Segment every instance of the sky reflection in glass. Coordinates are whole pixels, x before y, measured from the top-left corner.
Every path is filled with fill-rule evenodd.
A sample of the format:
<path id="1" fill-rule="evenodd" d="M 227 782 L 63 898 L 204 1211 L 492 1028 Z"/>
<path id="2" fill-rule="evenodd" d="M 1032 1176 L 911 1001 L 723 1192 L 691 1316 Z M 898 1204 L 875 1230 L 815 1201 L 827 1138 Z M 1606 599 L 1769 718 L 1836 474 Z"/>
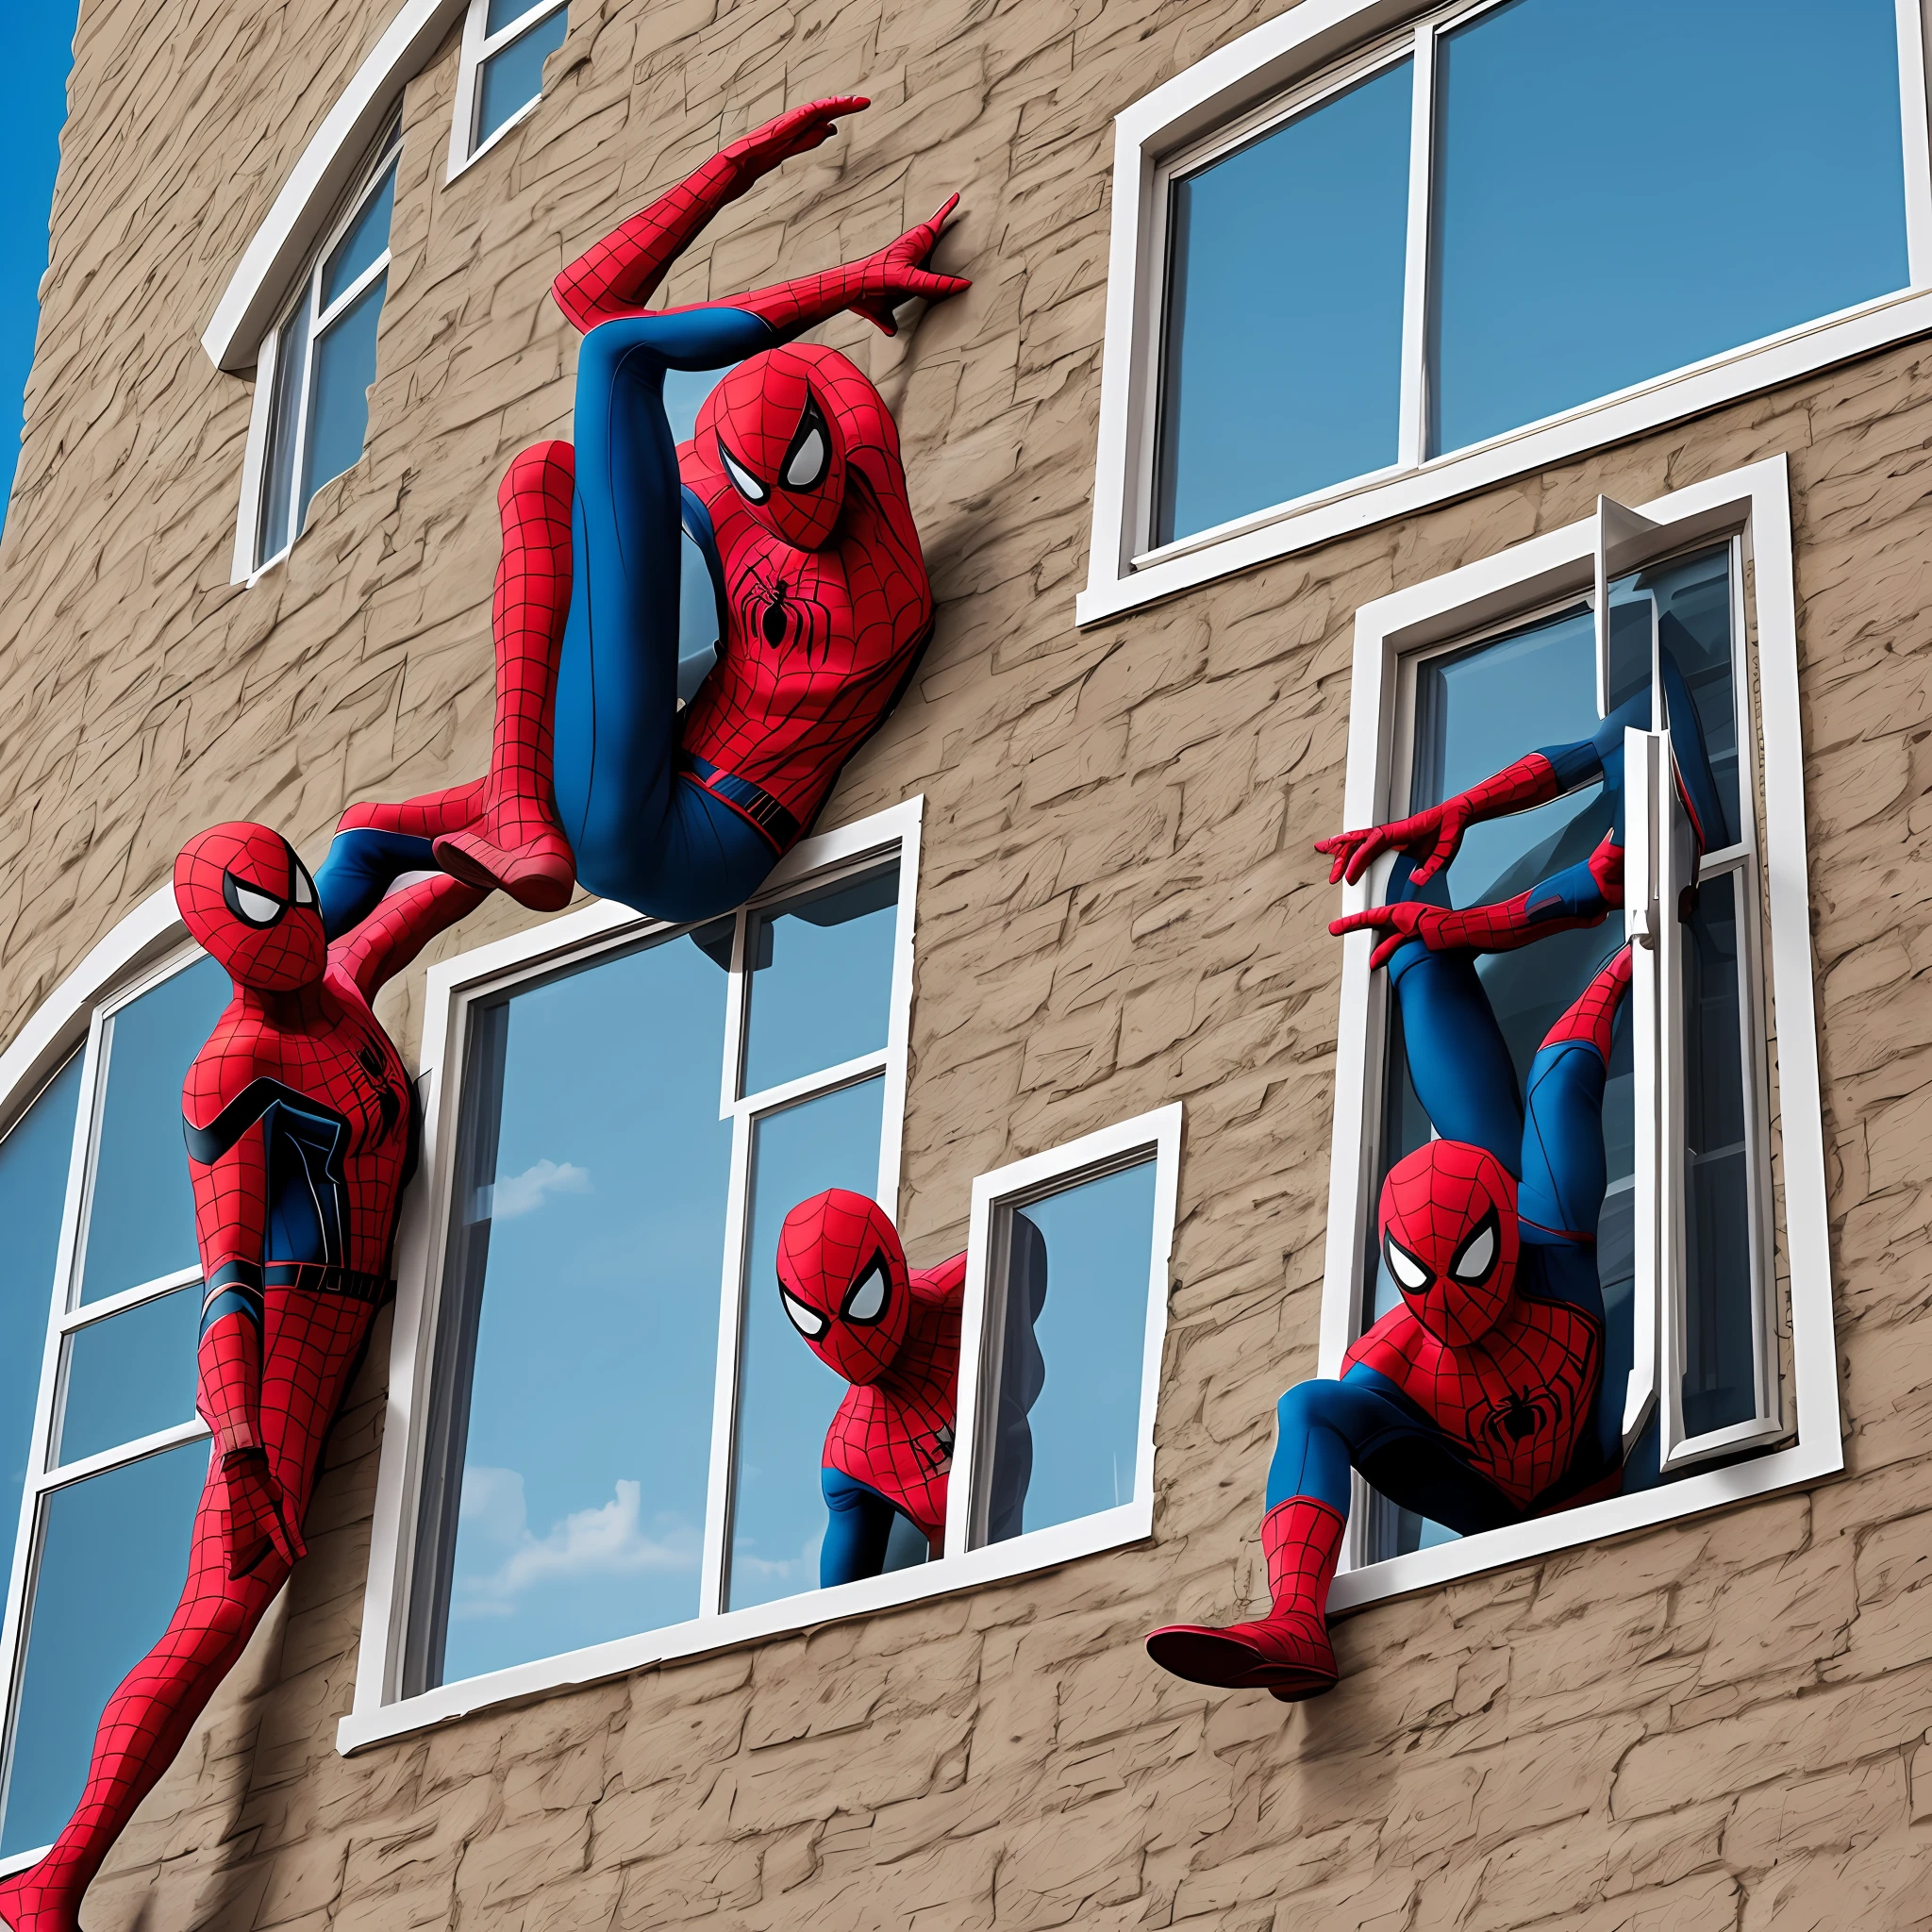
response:
<path id="1" fill-rule="evenodd" d="M 191 1420 L 194 1417 L 202 1290 L 198 1284 L 139 1306 L 76 1331 L 69 1341 L 65 1401 L 58 1441 L 58 1462 L 68 1464 Z"/>
<path id="2" fill-rule="evenodd" d="M 192 1190 L 181 1138 L 182 1086 L 189 1067 L 229 1001 L 231 984 L 220 966 L 205 956 L 120 1009 L 110 1021 L 105 1108 L 90 1208 L 81 1300 L 93 1301 L 196 1263 Z"/>
<path id="3" fill-rule="evenodd" d="M 1074 1521 L 1133 1500 L 1149 1298 L 1157 1163 L 1150 1158 L 1117 1173 L 1084 1181 L 1012 1212 L 1015 1243 L 1029 1223 L 1044 1244 L 1045 1287 L 1032 1327 L 1045 1374 L 1026 1417 L 1032 1463 L 1011 1535 Z M 1013 1487 L 996 1454 L 991 1486 L 997 1496 Z M 1026 1317 L 1009 1291 L 1008 1322 Z"/>
<path id="4" fill-rule="evenodd" d="M 819 1479 L 824 1435 L 848 1384 L 819 1360 L 785 1317 L 778 1298 L 775 1261 L 779 1228 L 792 1206 L 835 1186 L 872 1196 L 877 1191 L 884 1082 L 876 1076 L 767 1116 L 757 1124 L 745 1291 L 728 1607 L 736 1609 L 816 1588 L 826 1514 Z"/>
<path id="5" fill-rule="evenodd" d="M 743 1092 L 756 1093 L 887 1046 L 899 878 L 897 864 L 856 879 L 847 879 L 754 917 L 748 937 L 751 967 Z"/>
<path id="6" fill-rule="evenodd" d="M 10 1557 L 31 1441 L 75 1124 L 83 1055 L 76 1050 L 0 1143 L 0 1224 L 8 1233 L 0 1248 L 0 1557 Z"/>
<path id="7" fill-rule="evenodd" d="M 1439 40 L 1431 329 L 1431 454 L 1460 447 L 1904 286 L 1907 281 L 1895 5 L 1885 0 L 1513 0 Z"/>
<path id="8" fill-rule="evenodd" d="M 198 1441 L 55 1491 L 45 1504 L 45 1526 L 21 1691 L 0 1857 L 50 1842 L 65 1823 L 82 1789 L 98 1720 L 112 1689 L 163 1631 L 186 1579 L 191 1524 L 208 1466 L 208 1445 Z M 111 1587 L 104 1587 L 103 1552 L 112 1552 Z"/>
<path id="9" fill-rule="evenodd" d="M 442 1678 L 448 1681 L 694 1616 L 706 1506 L 731 1127 L 717 1118 L 726 980 L 715 960 L 681 938 L 574 973 L 510 999 L 497 1159 Z"/>
<path id="10" fill-rule="evenodd" d="M 1155 541 L 1161 544 L 1397 460 L 1411 93 L 1411 63 L 1405 59 L 1174 185 Z"/>

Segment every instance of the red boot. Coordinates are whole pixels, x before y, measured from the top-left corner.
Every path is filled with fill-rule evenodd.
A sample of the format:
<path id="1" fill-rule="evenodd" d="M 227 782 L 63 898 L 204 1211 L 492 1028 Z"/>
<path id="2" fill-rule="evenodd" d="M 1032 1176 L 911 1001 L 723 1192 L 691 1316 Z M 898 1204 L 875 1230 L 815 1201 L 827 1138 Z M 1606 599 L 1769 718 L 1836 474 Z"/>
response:
<path id="1" fill-rule="evenodd" d="M 1168 1625 L 1147 1635 L 1148 1654 L 1164 1669 L 1190 1681 L 1230 1688 L 1265 1688 L 1282 1701 L 1299 1701 L 1332 1689 L 1339 1675 L 1325 1624 L 1325 1605 L 1341 1551 L 1344 1520 L 1333 1507 L 1309 1497 L 1292 1497 L 1270 1509 L 1261 1526 L 1273 1607 L 1266 1619 L 1224 1626 Z"/>
<path id="2" fill-rule="evenodd" d="M 364 829 L 431 840 L 474 824 L 485 809 L 488 780 L 478 780 L 395 804 L 355 802 L 342 812 L 336 828 L 337 833 Z"/>
<path id="3" fill-rule="evenodd" d="M 444 871 L 484 890 L 500 889 L 532 910 L 557 910 L 569 902 L 575 879 L 573 853 L 558 818 L 554 794 L 554 708 L 558 658 L 571 597 L 574 452 L 568 443 L 547 441 L 523 452 L 512 463 L 498 492 L 504 548 L 495 584 L 492 622 L 496 654 L 496 706 L 491 764 L 480 817 L 435 836 L 434 858 Z"/>

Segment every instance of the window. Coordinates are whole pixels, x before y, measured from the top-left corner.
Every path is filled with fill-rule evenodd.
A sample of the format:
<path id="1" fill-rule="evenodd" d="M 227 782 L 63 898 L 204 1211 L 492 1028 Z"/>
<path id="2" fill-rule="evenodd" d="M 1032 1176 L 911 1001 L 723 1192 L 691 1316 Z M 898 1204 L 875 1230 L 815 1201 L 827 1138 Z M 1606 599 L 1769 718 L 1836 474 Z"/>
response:
<path id="1" fill-rule="evenodd" d="M 564 42 L 568 23 L 566 0 L 471 0 L 464 30 L 449 167 L 451 179 L 526 114 L 541 97 L 544 59 Z"/>
<path id="2" fill-rule="evenodd" d="M 1932 266 L 1932 201 L 1920 10 L 1890 0 L 1787 0 L 1743 12 L 1655 0 L 1457 0 L 1375 40 L 1389 8 L 1341 1 L 1290 10 L 1123 115 L 1094 561 L 1081 621 L 1542 464 L 1927 326 Z"/>
<path id="3" fill-rule="evenodd" d="M 258 364 L 256 408 L 244 489 L 237 575 L 248 576 L 281 557 L 301 533 L 315 491 L 360 459 L 367 429 L 369 388 L 375 380 L 378 324 L 386 291 L 400 137 L 399 119 L 379 143 L 375 161 L 303 280 L 291 305 L 264 342 Z"/>
<path id="4" fill-rule="evenodd" d="M 1150 1532 L 1154 1401 L 1165 1310 L 1181 1110 L 1174 1107 L 973 1181 L 958 1430 L 943 1561 L 906 1524 L 895 1530 L 883 1574 L 821 1591 L 818 1554 L 828 1518 L 819 1475 L 825 1432 L 847 1386 L 799 1340 L 776 1295 L 776 1235 L 791 1206 L 834 1185 L 897 1206 L 921 804 L 917 800 L 799 846 L 755 903 L 696 930 L 652 926 L 621 908 L 598 906 L 432 970 L 425 1040 L 429 1085 L 425 1163 L 436 1207 L 404 1228 L 391 1391 L 356 1707 L 338 1733 L 345 1752 L 490 1703 L 1107 1549 Z M 916 1242 L 915 1266 L 944 1258 Z"/>
<path id="5" fill-rule="evenodd" d="M 1624 1415 L 1626 1461 L 1621 1496 L 1464 1541 L 1373 1495 L 1355 1520 L 1350 1602 L 1810 1477 L 1840 1465 L 1815 1060 L 1786 477 L 1780 458 L 1630 512 L 1606 502 L 1595 518 L 1358 611 L 1347 821 L 1370 824 L 1453 795 L 1533 748 L 1590 737 L 1608 709 L 1659 678 L 1681 678 L 1679 705 L 1654 708 L 1682 746 L 1686 695 L 1705 744 L 1719 811 L 1693 899 L 1685 891 L 1691 843 L 1659 733 L 1626 735 L 1626 917 L 1481 960 L 1483 984 L 1522 1078 L 1544 1033 L 1627 935 L 1635 941 L 1633 991 L 1618 1032 L 1604 1111 L 1609 1184 L 1597 1232 L 1607 1326 L 1603 1399 Z M 1373 1237 L 1381 1177 L 1432 1131 L 1409 1083 L 1398 1011 L 1355 940 L 1344 961 L 1322 1371 L 1397 1299 Z M 1607 827 L 1599 794 L 1592 789 L 1470 829 L 1455 862 L 1424 893 L 1460 907 L 1511 896 L 1591 851 Z M 1351 903 L 1379 900 L 1390 868 L 1383 860 Z M 1744 589 L 1746 558 L 1756 562 L 1756 649 Z"/>
<path id="6" fill-rule="evenodd" d="M 1035 1541 L 1042 1562 L 1094 1547 L 1095 1529 L 1120 1517 L 1119 1536 L 1145 1533 L 1140 1507 L 1151 1502 L 1154 1415 L 1165 1326 L 1181 1115 L 1177 1104 L 975 1180 L 962 1334 L 960 1405 L 955 1470 L 970 1472 L 969 1484 L 954 1490 L 947 1528 L 947 1557 L 1019 1541 Z"/>
<path id="7" fill-rule="evenodd" d="M 95 1005 L 87 1033 L 0 1139 L 0 1203 L 10 1235 L 0 1276 L 0 1322 L 8 1341 L 0 1374 L 6 1493 L 18 1509 L 4 1654 L 9 1697 L 0 1861 L 24 1864 L 53 1839 L 80 1793 L 96 1723 L 111 1689 L 162 1631 L 186 1576 L 189 1526 L 208 1468 L 207 1430 L 194 1410 L 200 1300 L 192 1194 L 180 1139 L 181 1088 L 189 1064 L 230 998 L 228 979 L 210 959 L 176 947 L 158 966 L 138 971 Z"/>

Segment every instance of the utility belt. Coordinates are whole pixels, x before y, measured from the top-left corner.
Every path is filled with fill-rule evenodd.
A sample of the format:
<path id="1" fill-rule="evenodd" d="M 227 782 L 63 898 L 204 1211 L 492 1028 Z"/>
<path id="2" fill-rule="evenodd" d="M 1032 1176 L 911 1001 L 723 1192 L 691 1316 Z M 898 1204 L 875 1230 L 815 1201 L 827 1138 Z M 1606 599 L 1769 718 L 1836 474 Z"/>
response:
<path id="1" fill-rule="evenodd" d="M 273 1262 L 263 1266 L 233 1258 L 218 1267 L 205 1286 L 202 1325 L 203 1332 L 225 1314 L 238 1311 L 259 1324 L 264 1289 L 277 1289 L 337 1297 L 373 1307 L 386 1299 L 395 1285 L 389 1278 L 332 1264 L 299 1262 Z"/>
<path id="2" fill-rule="evenodd" d="M 688 750 L 680 749 L 676 757 L 679 774 L 711 793 L 754 825 L 781 857 L 795 842 L 802 829 L 796 816 L 756 782 L 726 772 Z"/>

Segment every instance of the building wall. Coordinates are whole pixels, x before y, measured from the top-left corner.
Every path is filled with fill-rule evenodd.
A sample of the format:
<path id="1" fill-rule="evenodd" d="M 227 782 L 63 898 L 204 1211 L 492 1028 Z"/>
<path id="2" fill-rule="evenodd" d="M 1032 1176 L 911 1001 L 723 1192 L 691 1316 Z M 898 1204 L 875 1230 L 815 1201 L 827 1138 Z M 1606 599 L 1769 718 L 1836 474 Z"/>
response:
<path id="1" fill-rule="evenodd" d="M 717 144 L 788 103 L 858 88 L 875 107 L 728 213 L 674 275 L 672 300 L 704 298 L 874 247 L 959 188 L 963 216 L 941 256 L 975 286 L 891 341 L 833 327 L 894 403 L 941 609 L 936 641 L 893 722 L 845 774 L 828 823 L 923 791 L 927 805 L 902 1221 L 916 1263 L 958 1247 L 974 1174 L 1177 1097 L 1188 1105 L 1151 1545 L 475 1718 L 343 1760 L 333 1740 L 352 1690 L 385 1380 L 387 1321 L 328 1455 L 307 1563 L 94 1890 L 92 1929 L 774 1926 L 1761 1926 L 1932 1924 L 1932 1396 L 1925 1149 L 1932 1137 L 1931 646 L 1923 609 L 1932 401 L 1918 344 L 1084 632 L 1072 624 L 1092 482 L 1113 112 L 1278 7 L 1224 0 L 577 0 L 540 110 L 455 185 L 443 182 L 456 36 L 408 88 L 391 278 L 364 461 L 323 492 L 291 558 L 250 590 L 227 581 L 250 385 L 208 364 L 198 333 L 295 156 L 391 13 L 391 0 L 85 1 L 21 470 L 0 555 L 0 1037 L 8 1037 L 92 941 L 161 881 L 183 837 L 221 816 L 277 822 L 315 858 L 341 807 L 473 774 L 488 753 L 494 484 L 518 446 L 569 429 L 574 339 L 543 291 L 563 260 Z M 1590 511 L 1599 489 L 1632 502 L 1781 450 L 1791 457 L 1829 1189 L 1849 1471 L 1841 1480 L 1382 1605 L 1338 1624 L 1342 1686 L 1311 1707 L 1189 1688 L 1149 1666 L 1138 1639 L 1155 1622 L 1235 1613 L 1262 1588 L 1255 1529 L 1275 1392 L 1314 1367 L 1340 957 L 1316 837 L 1338 826 L 1356 606 Z M 457 951 L 527 916 L 493 907 L 442 943 Z M 410 1050 L 420 969 L 389 1008 Z"/>

